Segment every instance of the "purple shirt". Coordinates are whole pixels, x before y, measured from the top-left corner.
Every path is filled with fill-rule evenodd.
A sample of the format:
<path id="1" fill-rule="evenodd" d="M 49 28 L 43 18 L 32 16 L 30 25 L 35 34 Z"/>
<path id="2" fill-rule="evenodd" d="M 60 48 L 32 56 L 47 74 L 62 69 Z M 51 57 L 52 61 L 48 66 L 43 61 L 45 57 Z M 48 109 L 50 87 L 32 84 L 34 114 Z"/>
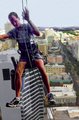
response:
<path id="1" fill-rule="evenodd" d="M 9 36 L 9 38 L 14 39 L 18 42 L 20 52 L 21 51 L 22 52 L 26 52 L 26 45 L 28 49 L 31 50 L 31 44 L 35 44 L 34 40 L 32 39 L 31 39 L 33 34 L 31 26 L 28 24 L 21 24 L 21 26 L 17 28 L 12 29 L 12 30 L 7 33 Z"/>

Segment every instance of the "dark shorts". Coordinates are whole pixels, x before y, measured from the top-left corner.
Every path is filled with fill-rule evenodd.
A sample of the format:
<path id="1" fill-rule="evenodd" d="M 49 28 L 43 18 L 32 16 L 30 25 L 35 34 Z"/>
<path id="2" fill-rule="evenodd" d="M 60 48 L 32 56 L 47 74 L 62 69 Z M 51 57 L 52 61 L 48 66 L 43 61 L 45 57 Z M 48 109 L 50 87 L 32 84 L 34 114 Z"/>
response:
<path id="1" fill-rule="evenodd" d="M 40 56 L 40 52 L 39 54 L 38 52 L 34 54 L 30 53 L 26 54 L 28 53 L 21 53 L 20 60 L 21 61 L 27 62 L 32 61 L 39 59 L 43 59 L 41 55 Z"/>

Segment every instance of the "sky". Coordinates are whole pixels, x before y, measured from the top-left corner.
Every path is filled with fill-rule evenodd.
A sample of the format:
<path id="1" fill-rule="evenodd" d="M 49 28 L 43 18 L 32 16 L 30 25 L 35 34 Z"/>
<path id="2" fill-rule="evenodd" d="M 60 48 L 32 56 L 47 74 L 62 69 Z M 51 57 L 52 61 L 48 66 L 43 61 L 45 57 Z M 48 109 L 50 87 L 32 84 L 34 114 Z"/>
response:
<path id="1" fill-rule="evenodd" d="M 29 8 L 30 17 L 33 22 L 36 25 L 40 27 L 62 27 L 75 26 L 79 26 L 79 0 L 23 0 L 23 6 L 24 8 L 27 4 L 28 10 Z M 22 0 L 0 0 L 0 28 L 4 28 L 4 24 L 7 22 L 9 22 L 8 18 L 8 14 L 13 11 L 17 12 L 20 17 L 22 22 L 23 22 L 22 17 Z"/>

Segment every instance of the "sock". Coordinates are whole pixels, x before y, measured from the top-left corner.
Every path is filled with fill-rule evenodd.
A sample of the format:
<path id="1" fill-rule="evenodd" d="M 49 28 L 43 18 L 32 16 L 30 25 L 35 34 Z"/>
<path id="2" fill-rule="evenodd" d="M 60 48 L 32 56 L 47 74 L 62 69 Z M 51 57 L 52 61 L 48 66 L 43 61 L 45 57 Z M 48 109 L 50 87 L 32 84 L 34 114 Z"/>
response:
<path id="1" fill-rule="evenodd" d="M 16 100 L 19 101 L 20 101 L 20 97 L 16 97 Z"/>

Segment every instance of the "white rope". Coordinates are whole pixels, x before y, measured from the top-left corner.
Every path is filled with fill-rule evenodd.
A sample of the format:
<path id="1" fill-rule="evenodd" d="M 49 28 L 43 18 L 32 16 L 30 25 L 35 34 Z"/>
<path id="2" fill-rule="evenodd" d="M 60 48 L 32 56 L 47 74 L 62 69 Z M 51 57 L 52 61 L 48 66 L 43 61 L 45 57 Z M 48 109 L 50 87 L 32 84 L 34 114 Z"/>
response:
<path id="1" fill-rule="evenodd" d="M 25 40 L 24 41 L 26 50 L 29 60 L 29 62 L 32 69 L 32 64 L 29 53 L 27 46 L 27 44 Z M 22 12 L 24 9 L 24 1 L 22 0 Z M 27 0 L 26 1 L 26 8 L 27 6 Z M 24 22 L 24 17 L 23 19 L 23 24 Z"/>

